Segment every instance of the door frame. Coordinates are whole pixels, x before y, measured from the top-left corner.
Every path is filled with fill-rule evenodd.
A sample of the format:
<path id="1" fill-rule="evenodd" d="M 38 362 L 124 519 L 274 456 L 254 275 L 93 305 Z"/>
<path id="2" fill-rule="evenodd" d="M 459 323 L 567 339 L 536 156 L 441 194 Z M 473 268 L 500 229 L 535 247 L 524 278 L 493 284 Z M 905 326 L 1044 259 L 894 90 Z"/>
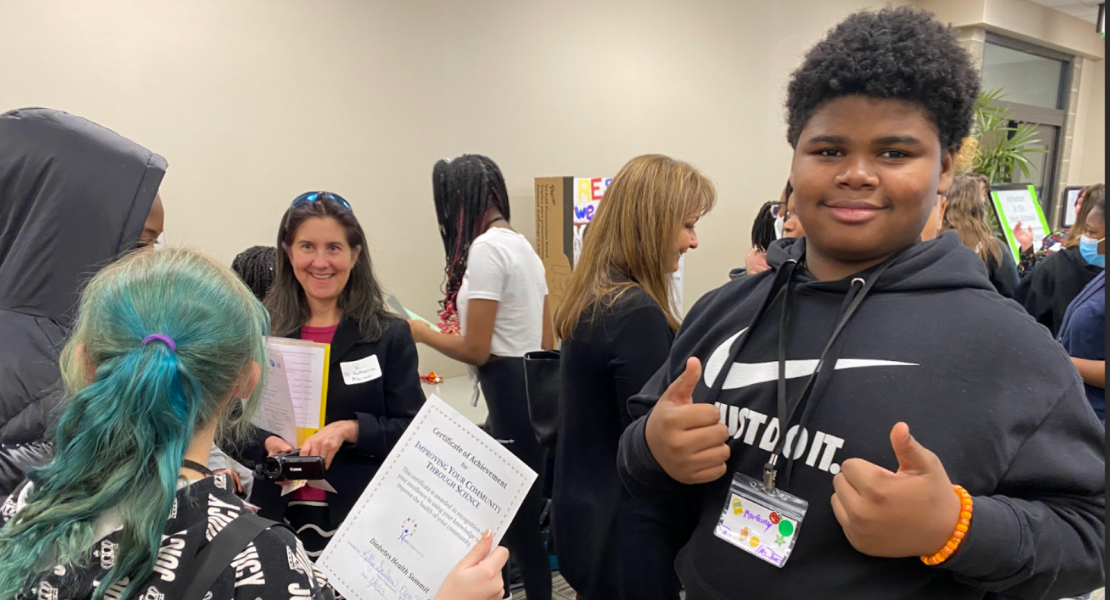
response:
<path id="1" fill-rule="evenodd" d="M 1075 56 L 1031 43 L 986 31 L 985 43 L 999 46 L 1063 62 L 1057 101 L 1057 107 L 1064 107 L 1053 109 L 998 100 L 997 105 L 1009 109 L 1012 120 L 1017 121 L 1058 127 L 1055 141 L 1054 139 L 1055 156 L 1046 161 L 1045 169 L 1048 173 L 1043 188 L 1042 198 L 1049 199 L 1047 220 L 1052 228 L 1058 228 L 1064 217 L 1064 208 L 1055 201 L 1058 196 L 1059 176 L 1063 166 L 1065 141 L 1068 122 L 1067 110 L 1070 100 Z"/>

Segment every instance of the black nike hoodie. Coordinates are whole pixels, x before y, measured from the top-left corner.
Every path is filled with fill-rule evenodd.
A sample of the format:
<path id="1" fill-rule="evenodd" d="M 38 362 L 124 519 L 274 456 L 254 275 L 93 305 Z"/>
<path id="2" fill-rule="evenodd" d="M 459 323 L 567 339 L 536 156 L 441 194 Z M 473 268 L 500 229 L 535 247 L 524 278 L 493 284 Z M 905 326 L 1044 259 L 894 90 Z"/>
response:
<path id="1" fill-rule="evenodd" d="M 1104 432 L 1084 396 L 1082 383 L 1062 348 L 1018 304 L 995 293 L 982 262 L 952 234 L 910 247 L 880 276 L 834 344 L 812 392 L 789 424 L 797 441 L 790 461 L 780 461 L 778 487 L 810 502 L 793 553 L 783 568 L 777 568 L 715 537 L 713 532 L 736 471 L 758 479 L 779 434 L 776 387 L 781 295 L 756 323 L 752 321 L 787 259 L 804 260 L 805 240 L 780 240 L 768 251 L 769 272 L 733 281 L 705 296 L 691 309 L 675 339 L 668 361 L 629 405 L 633 415 L 646 413 L 694 355 L 701 360 L 705 371 L 694 392 L 694 402 L 708 402 L 717 377 L 727 378 L 715 400 L 733 437 L 727 475 L 706 485 L 683 486 L 664 473 L 647 448 L 643 415 L 623 435 L 618 459 L 621 478 L 633 494 L 651 495 L 660 490 L 684 489 L 701 518 L 676 563 L 689 600 L 864 599 L 982 599 L 1003 593 L 1009 598 L 1052 599 L 1085 593 L 1104 584 L 1105 498 Z M 846 458 L 861 458 L 891 470 L 899 468 L 888 436 L 898 421 L 907 421 L 916 440 L 938 455 L 952 481 L 965 487 L 975 498 L 970 531 L 957 552 L 941 566 L 929 567 L 916 558 L 883 559 L 866 556 L 851 547 L 832 511 L 833 477 Z M 790 321 L 786 331 L 788 374 L 810 372 L 860 280 L 818 281 L 802 266 L 791 277 Z M 737 334 L 749 327 L 748 338 L 730 369 L 724 366 Z M 796 398 L 807 377 L 788 378 L 788 397 Z"/>

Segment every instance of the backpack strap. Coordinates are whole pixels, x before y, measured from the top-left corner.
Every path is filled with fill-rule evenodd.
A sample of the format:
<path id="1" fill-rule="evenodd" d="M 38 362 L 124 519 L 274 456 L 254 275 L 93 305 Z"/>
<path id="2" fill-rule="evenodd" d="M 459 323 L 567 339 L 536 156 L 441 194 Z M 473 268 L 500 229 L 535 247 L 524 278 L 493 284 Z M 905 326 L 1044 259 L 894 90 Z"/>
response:
<path id="1" fill-rule="evenodd" d="M 226 526 L 197 554 L 197 567 L 192 576 L 192 580 L 182 596 L 182 600 L 201 600 L 236 556 L 240 553 L 259 535 L 264 531 L 275 526 L 289 528 L 283 524 L 264 519 L 249 511 L 245 511 Z"/>

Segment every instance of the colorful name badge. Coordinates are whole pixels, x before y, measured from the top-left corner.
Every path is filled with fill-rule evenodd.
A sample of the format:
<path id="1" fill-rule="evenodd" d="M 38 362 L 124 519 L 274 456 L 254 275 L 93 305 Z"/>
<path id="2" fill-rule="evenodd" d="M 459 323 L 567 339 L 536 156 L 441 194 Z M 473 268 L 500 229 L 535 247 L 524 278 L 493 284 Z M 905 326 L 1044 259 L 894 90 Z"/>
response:
<path id="1" fill-rule="evenodd" d="M 714 532 L 717 537 L 777 567 L 783 567 L 791 554 L 799 534 L 800 527 L 808 507 L 808 502 L 778 489 L 766 490 L 761 482 L 738 472 L 733 479 L 725 506 Z"/>

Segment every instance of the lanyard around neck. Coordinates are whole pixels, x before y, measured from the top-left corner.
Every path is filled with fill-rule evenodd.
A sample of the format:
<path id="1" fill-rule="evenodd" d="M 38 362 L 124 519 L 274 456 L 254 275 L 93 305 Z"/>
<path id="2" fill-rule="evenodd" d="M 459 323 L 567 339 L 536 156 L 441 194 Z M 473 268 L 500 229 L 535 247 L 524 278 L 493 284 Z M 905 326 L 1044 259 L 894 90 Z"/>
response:
<path id="1" fill-rule="evenodd" d="M 856 283 L 862 283 L 859 291 L 852 296 L 847 308 L 838 320 L 819 358 L 813 373 L 808 378 L 796 401 L 792 403 L 788 401 L 786 389 L 786 353 L 787 331 L 790 315 L 790 294 L 792 285 L 788 282 L 784 289 L 784 296 L 779 328 L 778 359 L 777 401 L 779 427 L 779 437 L 772 454 L 764 467 L 763 478 L 764 487 L 768 490 L 774 490 L 777 473 L 777 462 L 784 449 L 789 425 L 799 407 L 805 404 L 812 392 L 815 381 L 825 366 L 828 353 L 844 328 L 885 270 L 902 254 L 900 253 L 889 258 L 877 267 L 866 279 L 853 278 L 847 295 L 851 296 L 856 289 Z"/>
<path id="2" fill-rule="evenodd" d="M 778 269 L 771 288 L 750 324 L 733 343 L 721 371 L 711 386 L 708 402 L 713 404 L 719 396 L 730 369 L 751 336 L 752 330 L 780 294 L 784 297 L 779 330 L 777 396 L 779 431 L 779 438 L 769 460 L 764 466 L 763 483 L 768 490 L 774 490 L 778 458 L 782 454 L 790 421 L 799 407 L 806 402 L 816 380 L 825 365 L 825 358 L 844 327 L 869 293 L 883 272 L 903 254 L 899 253 L 892 256 L 878 266 L 866 279 L 854 278 L 847 294 L 852 296 L 848 306 L 836 323 L 815 368 L 795 402 L 789 403 L 786 392 L 786 342 L 790 313 L 790 299 L 794 273 L 799 263 L 793 259 L 787 261 Z M 863 284 L 855 293 L 857 283 Z"/>

